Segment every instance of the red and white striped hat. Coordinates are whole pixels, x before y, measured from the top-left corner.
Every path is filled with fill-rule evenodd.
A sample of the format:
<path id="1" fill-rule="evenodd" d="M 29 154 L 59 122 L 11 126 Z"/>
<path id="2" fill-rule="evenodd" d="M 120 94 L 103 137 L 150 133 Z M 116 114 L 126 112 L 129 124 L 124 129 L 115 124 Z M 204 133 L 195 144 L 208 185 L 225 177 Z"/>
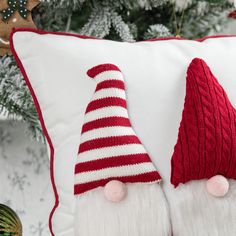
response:
<path id="1" fill-rule="evenodd" d="M 158 182 L 161 178 L 154 166 L 147 152 L 132 128 L 129 118 L 127 109 L 125 89 L 123 76 L 119 68 L 112 64 L 101 64 L 90 69 L 87 74 L 97 82 L 96 89 L 91 101 L 87 107 L 84 119 L 84 123 L 81 134 L 81 142 L 79 148 L 77 162 L 75 168 L 75 183 L 74 190 L 75 194 L 80 194 L 95 188 L 106 185 L 110 180 L 117 180 L 126 183 L 147 183 Z"/>

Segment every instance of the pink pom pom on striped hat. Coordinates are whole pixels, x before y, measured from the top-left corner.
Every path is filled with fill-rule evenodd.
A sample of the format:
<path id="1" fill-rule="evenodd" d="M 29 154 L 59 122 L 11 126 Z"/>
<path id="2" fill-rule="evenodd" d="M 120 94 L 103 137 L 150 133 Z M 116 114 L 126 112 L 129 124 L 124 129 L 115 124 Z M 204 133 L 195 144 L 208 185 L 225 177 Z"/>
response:
<path id="1" fill-rule="evenodd" d="M 77 162 L 75 168 L 75 180 L 74 193 L 77 195 L 101 186 L 104 186 L 112 180 L 117 180 L 126 183 L 151 183 L 158 182 L 162 179 L 153 164 L 146 150 L 132 128 L 128 115 L 126 99 L 124 79 L 123 75 L 118 67 L 112 64 L 101 64 L 90 69 L 87 73 L 89 77 L 94 78 L 97 84 L 96 89 L 91 101 L 87 107 L 84 118 L 84 123 L 81 134 L 81 140 L 79 148 Z"/>

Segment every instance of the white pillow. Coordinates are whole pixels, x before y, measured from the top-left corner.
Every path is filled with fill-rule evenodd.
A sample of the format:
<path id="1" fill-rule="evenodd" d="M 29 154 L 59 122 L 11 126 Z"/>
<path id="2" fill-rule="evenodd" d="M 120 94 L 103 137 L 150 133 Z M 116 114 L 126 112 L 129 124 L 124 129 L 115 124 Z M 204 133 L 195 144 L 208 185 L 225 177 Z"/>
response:
<path id="1" fill-rule="evenodd" d="M 171 165 L 170 161 L 177 138 L 178 130 L 182 112 L 185 94 L 186 69 L 193 58 L 198 57 L 206 61 L 228 94 L 232 103 L 236 106 L 235 65 L 234 60 L 236 53 L 236 37 L 215 37 L 194 41 L 176 38 L 132 43 L 118 42 L 85 38 L 75 35 L 18 29 L 13 33 L 11 45 L 19 65 L 34 98 L 43 128 L 51 149 L 51 175 L 56 197 L 56 204 L 51 219 L 52 224 L 51 229 L 55 235 L 108 236 L 161 235 L 169 235 L 172 230 L 174 235 L 196 235 L 191 233 L 202 227 L 203 233 L 198 235 L 208 235 L 204 223 L 201 219 L 196 220 L 196 215 L 188 213 L 197 209 L 195 204 L 193 195 L 201 197 L 204 188 L 203 181 L 191 182 L 176 189 L 170 184 Z M 111 204 L 104 200 L 101 187 L 81 197 L 74 197 L 73 193 L 74 177 L 74 166 L 76 161 L 85 109 L 93 94 L 96 84 L 86 74 L 87 70 L 94 66 L 104 63 L 111 63 L 117 65 L 125 76 L 129 113 L 134 129 L 149 153 L 163 180 L 163 187 L 167 202 L 159 186 L 149 186 L 131 185 L 129 190 L 130 194 L 124 202 L 119 205 Z M 226 232 L 230 235 L 235 235 L 235 229 L 226 226 L 222 231 L 209 216 L 212 232 Z M 230 219 L 224 219 L 225 214 L 217 215 L 220 219 L 229 225 L 235 220 L 236 210 L 234 205 Z M 204 195 L 203 199 L 197 200 L 207 202 L 216 200 Z M 205 214 L 206 208 L 199 204 L 200 214 Z M 182 208 L 188 206 L 188 212 L 183 211 L 182 216 Z M 139 203 L 142 211 L 137 210 Z M 145 208 L 145 215 L 140 214 Z M 118 216 L 114 220 L 112 214 Z"/>

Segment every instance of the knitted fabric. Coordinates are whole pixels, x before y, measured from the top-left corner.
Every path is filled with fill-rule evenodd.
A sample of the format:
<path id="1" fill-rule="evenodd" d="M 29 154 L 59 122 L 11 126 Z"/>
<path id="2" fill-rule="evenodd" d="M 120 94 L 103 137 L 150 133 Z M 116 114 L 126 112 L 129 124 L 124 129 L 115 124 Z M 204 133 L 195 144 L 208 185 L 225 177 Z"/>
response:
<path id="1" fill-rule="evenodd" d="M 230 102 L 224 90 L 218 82 L 207 65 L 203 60 L 195 58 L 191 63 L 188 69 L 186 85 L 186 94 L 184 108 L 177 141 L 172 158 L 172 167 L 171 182 L 175 187 L 181 183 L 185 183 L 192 180 L 207 179 L 218 174 L 222 175 L 228 178 L 236 179 L 236 111 Z"/>
<path id="2" fill-rule="evenodd" d="M 100 186 L 103 186 L 111 180 L 118 180 L 123 182 L 136 183 L 147 183 L 156 182 L 161 179 L 144 147 L 132 128 L 128 115 L 125 90 L 124 79 L 122 74 L 117 66 L 110 64 L 103 64 L 92 68 L 87 73 L 92 79 L 93 77 L 97 84 L 96 89 L 91 101 L 87 107 L 84 119 L 84 124 L 82 128 L 81 141 L 79 148 L 78 157 L 75 169 L 75 185 L 74 190 L 75 194 L 80 194 Z"/>

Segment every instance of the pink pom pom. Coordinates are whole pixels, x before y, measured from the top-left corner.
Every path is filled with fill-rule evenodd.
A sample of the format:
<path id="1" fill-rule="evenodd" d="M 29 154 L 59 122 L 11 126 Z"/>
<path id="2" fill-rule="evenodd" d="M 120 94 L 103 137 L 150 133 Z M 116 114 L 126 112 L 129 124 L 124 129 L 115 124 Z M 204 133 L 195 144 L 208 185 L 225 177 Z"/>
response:
<path id="1" fill-rule="evenodd" d="M 216 197 L 221 197 L 225 196 L 228 192 L 229 188 L 229 183 L 227 179 L 223 176 L 221 175 L 217 175 L 207 180 L 206 186 L 208 193 Z"/>
<path id="2" fill-rule="evenodd" d="M 116 180 L 112 180 L 105 185 L 104 189 L 104 193 L 105 197 L 108 201 L 115 202 L 119 202 L 124 199 L 127 194 L 127 189 L 125 184 L 121 182 Z"/>

